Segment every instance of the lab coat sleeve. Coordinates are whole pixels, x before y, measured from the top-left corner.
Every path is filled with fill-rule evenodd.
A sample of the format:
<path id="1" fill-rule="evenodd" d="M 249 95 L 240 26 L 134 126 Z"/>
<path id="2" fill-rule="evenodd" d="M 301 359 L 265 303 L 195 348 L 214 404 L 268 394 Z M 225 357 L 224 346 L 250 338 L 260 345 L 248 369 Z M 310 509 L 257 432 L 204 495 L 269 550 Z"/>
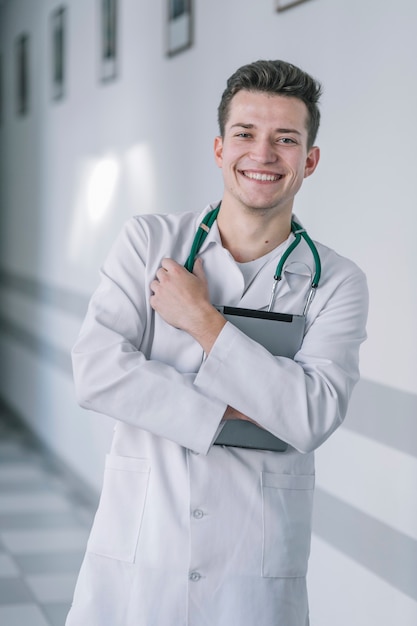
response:
<path id="1" fill-rule="evenodd" d="M 368 307 L 368 294 L 365 276 L 356 266 L 350 264 L 354 269 L 336 285 L 324 287 L 321 297 L 317 294 L 312 306 L 306 334 L 301 348 L 294 359 L 273 356 L 260 345 L 246 336 L 230 323 L 226 324 L 196 379 L 195 385 L 202 390 L 209 390 L 223 401 L 254 420 L 260 425 L 301 452 L 307 453 L 320 446 L 342 422 L 345 416 L 352 389 L 359 378 L 359 347 L 366 337 L 365 327 Z"/>
<path id="2" fill-rule="evenodd" d="M 207 453 L 214 438 L 226 407 L 225 403 L 205 390 L 194 385 L 195 373 L 183 373 L 161 361 L 148 359 L 140 347 L 152 331 L 153 312 L 149 304 L 149 284 L 155 275 L 144 230 L 132 219 L 126 224 L 102 267 L 100 283 L 90 302 L 87 314 L 72 353 L 75 386 L 78 401 L 83 407 L 109 416 L 173 441 L 196 452 Z"/>

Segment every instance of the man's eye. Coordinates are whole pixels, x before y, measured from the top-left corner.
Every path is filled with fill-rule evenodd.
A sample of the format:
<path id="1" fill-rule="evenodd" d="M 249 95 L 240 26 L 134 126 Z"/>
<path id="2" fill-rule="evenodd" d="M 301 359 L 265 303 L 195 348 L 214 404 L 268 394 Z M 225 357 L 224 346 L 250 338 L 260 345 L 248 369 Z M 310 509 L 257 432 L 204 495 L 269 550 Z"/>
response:
<path id="1" fill-rule="evenodd" d="M 248 138 L 252 136 L 249 133 L 245 132 L 241 132 L 236 135 L 238 137 L 244 138 Z"/>
<path id="2" fill-rule="evenodd" d="M 295 140 L 289 137 L 283 137 L 279 139 L 278 142 L 281 143 L 288 145 L 294 144 L 298 143 Z"/>

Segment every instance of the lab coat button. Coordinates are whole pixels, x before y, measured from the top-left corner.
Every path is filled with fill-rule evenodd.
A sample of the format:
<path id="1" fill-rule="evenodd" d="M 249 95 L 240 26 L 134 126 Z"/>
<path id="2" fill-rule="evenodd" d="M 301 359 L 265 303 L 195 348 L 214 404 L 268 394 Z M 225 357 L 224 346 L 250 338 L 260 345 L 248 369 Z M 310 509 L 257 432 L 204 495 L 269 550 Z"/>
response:
<path id="1" fill-rule="evenodd" d="M 198 572 L 191 572 L 189 575 L 189 577 L 190 581 L 194 582 L 198 582 L 200 580 L 201 576 Z"/>
<path id="2" fill-rule="evenodd" d="M 204 513 L 203 511 L 199 509 L 195 509 L 193 512 L 193 517 L 196 519 L 202 519 L 204 515 Z"/>

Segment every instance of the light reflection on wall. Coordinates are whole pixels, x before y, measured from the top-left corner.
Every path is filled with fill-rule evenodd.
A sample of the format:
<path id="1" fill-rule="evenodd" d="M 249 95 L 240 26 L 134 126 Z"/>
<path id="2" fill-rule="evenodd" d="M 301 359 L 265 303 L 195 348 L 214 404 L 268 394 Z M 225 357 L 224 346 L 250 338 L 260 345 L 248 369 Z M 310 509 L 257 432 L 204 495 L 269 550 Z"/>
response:
<path id="1" fill-rule="evenodd" d="M 156 209 L 156 201 L 155 168 L 150 145 L 146 143 L 137 143 L 118 154 L 114 152 L 97 157 L 83 160 L 80 164 L 74 191 L 73 213 L 69 231 L 68 248 L 68 257 L 72 264 L 81 267 L 97 267 L 114 239 L 123 222 L 133 215 L 140 213 L 154 213 Z"/>
<path id="2" fill-rule="evenodd" d="M 129 204 L 132 209 L 132 214 L 143 213 L 156 213 L 156 184 L 154 160 L 152 156 L 151 147 L 147 142 L 134 145 L 125 152 L 124 160 L 126 172 L 128 199 Z"/>
<path id="3" fill-rule="evenodd" d="M 75 193 L 73 214 L 68 243 L 68 256 L 72 263 L 83 266 L 93 258 L 100 247 L 98 240 L 101 236 L 102 231 L 109 221 L 118 191 L 121 172 L 120 159 L 114 154 L 108 154 L 100 158 L 91 159 L 84 159 L 80 165 L 75 187 Z"/>
<path id="4" fill-rule="evenodd" d="M 105 216 L 110 207 L 116 188 L 120 173 L 120 166 L 115 157 L 108 157 L 101 160 L 94 166 L 88 182 L 87 193 L 87 209 L 89 218 L 92 223 L 97 223 Z"/>

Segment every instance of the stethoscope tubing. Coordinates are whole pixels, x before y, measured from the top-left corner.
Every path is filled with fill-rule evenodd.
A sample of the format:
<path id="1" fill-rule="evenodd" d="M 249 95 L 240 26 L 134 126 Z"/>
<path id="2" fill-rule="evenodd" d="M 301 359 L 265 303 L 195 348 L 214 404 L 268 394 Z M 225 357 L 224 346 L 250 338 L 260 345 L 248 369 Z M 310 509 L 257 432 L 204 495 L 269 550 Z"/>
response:
<path id="1" fill-rule="evenodd" d="M 317 249 L 314 243 L 302 226 L 292 219 L 291 224 L 291 230 L 294 236 L 294 239 L 282 255 L 279 261 L 275 271 L 269 304 L 268 311 L 271 311 L 274 303 L 277 286 L 281 280 L 284 267 L 285 264 L 291 254 L 304 238 L 312 254 L 315 265 L 315 271 L 302 315 L 306 315 L 320 282 L 321 274 L 321 260 Z M 193 270 L 195 259 L 209 232 L 218 215 L 221 203 L 216 208 L 206 214 L 198 228 L 191 247 L 190 253 L 184 265 L 187 270 L 192 272 Z"/>
<path id="2" fill-rule="evenodd" d="M 184 265 L 184 266 L 188 271 L 192 272 L 194 267 L 195 259 L 209 232 L 213 224 L 216 220 L 220 209 L 220 203 L 216 208 L 208 213 L 200 224 L 198 228 L 191 247 L 190 253 Z"/>
<path id="3" fill-rule="evenodd" d="M 276 290 L 278 284 L 282 278 L 283 267 L 291 254 L 300 243 L 302 238 L 305 240 L 313 256 L 315 267 L 315 271 L 305 305 L 303 312 L 305 316 L 315 295 L 321 276 L 321 260 L 317 249 L 314 243 L 302 226 L 292 219 L 291 224 L 291 230 L 294 236 L 294 240 L 293 241 L 284 252 L 277 266 L 274 276 L 274 280 L 271 293 L 268 311 L 271 311 L 274 303 Z"/>

